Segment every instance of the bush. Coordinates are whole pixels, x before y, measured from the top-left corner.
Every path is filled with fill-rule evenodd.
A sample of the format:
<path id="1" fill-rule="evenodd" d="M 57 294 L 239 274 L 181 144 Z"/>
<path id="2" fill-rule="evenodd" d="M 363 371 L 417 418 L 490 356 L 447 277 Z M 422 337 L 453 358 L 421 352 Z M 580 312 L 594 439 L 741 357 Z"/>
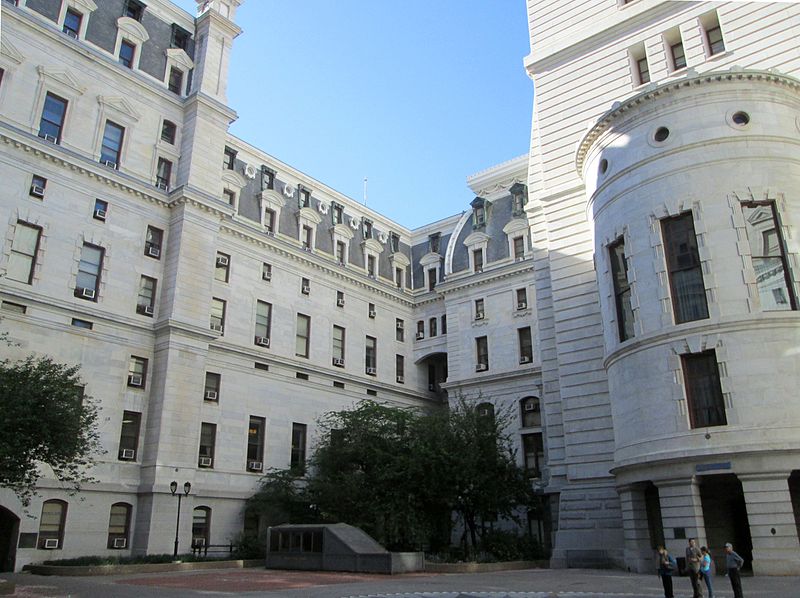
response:
<path id="1" fill-rule="evenodd" d="M 480 553 L 478 559 L 481 562 L 510 561 L 517 560 L 532 560 L 545 558 L 544 550 L 537 540 L 529 535 L 518 535 L 511 531 L 501 530 L 494 530 L 484 533 L 480 543 Z"/>
<path id="2" fill-rule="evenodd" d="M 41 564 L 45 565 L 64 566 L 92 566 L 115 565 L 171 563 L 177 559 L 171 554 L 154 554 L 152 555 L 141 555 L 124 557 L 106 556 L 87 556 L 65 559 L 43 561 Z M 205 557 L 198 555 L 186 554 L 178 555 L 177 560 L 185 562 L 194 562 L 218 560 L 228 560 L 242 557 L 224 556 L 211 556 Z"/>
<path id="3" fill-rule="evenodd" d="M 251 559 L 261 559 L 266 558 L 266 539 L 259 539 L 257 535 L 243 533 L 234 538 L 233 543 L 235 547 L 233 558 L 246 560 Z"/>

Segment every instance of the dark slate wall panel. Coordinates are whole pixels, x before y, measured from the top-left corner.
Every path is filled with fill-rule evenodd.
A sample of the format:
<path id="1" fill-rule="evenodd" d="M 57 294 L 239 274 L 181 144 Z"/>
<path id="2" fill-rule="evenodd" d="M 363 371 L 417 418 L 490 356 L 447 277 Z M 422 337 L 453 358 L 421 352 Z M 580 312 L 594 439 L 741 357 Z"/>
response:
<path id="1" fill-rule="evenodd" d="M 57 24 L 60 11 L 61 3 L 59 0 L 28 0 L 26 6 L 30 9 L 40 14 Z"/>
<path id="2" fill-rule="evenodd" d="M 243 217 L 260 224 L 260 201 L 257 196 L 261 191 L 261 184 L 260 177 L 257 176 L 253 179 L 247 179 L 247 184 L 245 188 L 241 190 L 239 198 L 238 214 Z M 235 171 L 244 176 L 244 172 L 246 164 L 243 160 L 236 159 L 234 163 Z"/>
<path id="3" fill-rule="evenodd" d="M 145 10 L 142 19 L 142 24 L 149 34 L 149 38 L 142 49 L 139 68 L 157 79 L 164 81 L 166 74 L 166 50 L 171 47 L 172 28 L 170 23 L 165 22 Z M 185 78 L 189 73 L 184 73 Z"/>
<path id="4" fill-rule="evenodd" d="M 457 239 L 453 240 L 455 244 L 452 261 L 452 270 L 454 273 L 463 271 L 469 269 L 469 262 L 468 249 L 464 244 L 464 240 L 473 232 L 472 219 L 471 216 L 466 222 L 460 232 Z"/>
<path id="5" fill-rule="evenodd" d="M 506 234 L 503 232 L 503 228 L 512 220 L 512 199 L 510 195 L 492 202 L 490 216 L 485 231 L 490 237 L 485 258 L 486 263 L 500 260 L 509 257 L 508 242 Z"/>
<path id="6" fill-rule="evenodd" d="M 92 14 L 89 20 L 86 32 L 86 40 L 111 53 L 114 52 L 117 33 L 117 21 L 122 15 L 124 4 L 124 0 L 105 0 L 97 3 L 98 7 Z"/>

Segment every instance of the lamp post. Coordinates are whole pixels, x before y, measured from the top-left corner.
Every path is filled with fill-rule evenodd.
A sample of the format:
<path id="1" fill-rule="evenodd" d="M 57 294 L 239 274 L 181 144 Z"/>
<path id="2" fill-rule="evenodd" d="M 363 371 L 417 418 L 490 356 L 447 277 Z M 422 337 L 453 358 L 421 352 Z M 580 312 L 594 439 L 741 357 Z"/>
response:
<path id="1" fill-rule="evenodd" d="M 179 536 L 180 511 L 181 509 L 181 500 L 184 495 L 188 496 L 191 489 L 191 485 L 188 481 L 184 483 L 183 488 L 184 494 L 177 493 L 178 485 L 177 481 L 172 481 L 170 485 L 170 490 L 173 496 L 177 496 L 178 500 L 177 516 L 176 521 L 176 530 L 174 544 L 174 551 L 173 555 L 176 559 L 178 554 Z"/>

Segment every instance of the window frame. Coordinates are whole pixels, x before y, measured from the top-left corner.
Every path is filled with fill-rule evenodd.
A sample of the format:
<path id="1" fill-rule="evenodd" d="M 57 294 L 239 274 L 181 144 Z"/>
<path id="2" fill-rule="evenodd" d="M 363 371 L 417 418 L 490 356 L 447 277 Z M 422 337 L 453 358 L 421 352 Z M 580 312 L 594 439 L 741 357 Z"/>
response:
<path id="1" fill-rule="evenodd" d="M 206 401 L 218 403 L 220 398 L 221 384 L 221 374 L 215 372 L 205 371 L 204 389 L 204 393 L 203 397 L 205 402 Z"/>
<path id="2" fill-rule="evenodd" d="M 332 328 L 332 362 L 334 366 L 340 367 L 344 367 L 346 354 L 346 329 L 345 327 L 334 324 Z M 339 362 L 336 360 L 342 360 Z"/>
<path id="3" fill-rule="evenodd" d="M 533 343 L 531 327 L 529 326 L 518 328 L 518 338 L 519 360 L 519 364 L 528 364 L 533 362 Z"/>
<path id="4" fill-rule="evenodd" d="M 306 464 L 307 432 L 307 425 L 302 423 L 292 422 L 291 441 L 290 468 L 294 473 L 305 474 Z"/>
<path id="5" fill-rule="evenodd" d="M 58 544 L 56 549 L 62 549 L 64 544 L 65 526 L 68 508 L 68 502 L 58 499 L 49 499 L 42 502 L 42 507 L 37 538 L 37 548 L 41 549 L 45 549 L 46 540 L 53 539 L 58 539 Z M 58 520 L 58 524 L 46 522 L 46 515 L 45 510 L 48 505 L 59 505 Z M 43 530 L 44 525 L 51 526 L 57 525 L 56 530 Z M 47 516 L 54 514 L 50 512 Z"/>
<path id="6" fill-rule="evenodd" d="M 79 258 L 78 271 L 76 278 L 76 285 L 74 295 L 79 298 L 90 301 L 97 302 L 99 297 L 99 291 L 102 278 L 102 273 L 105 254 L 105 248 L 91 243 L 84 242 L 81 248 L 81 253 Z M 82 270 L 83 264 L 89 262 L 85 259 L 84 252 L 87 248 L 99 251 L 99 260 L 96 266 L 96 273 L 92 273 L 87 270 Z M 90 276 L 94 278 L 94 283 L 92 287 L 83 286 L 79 286 L 79 281 L 82 275 L 86 276 Z M 89 297 L 85 295 L 84 290 L 93 290 L 93 296 Z"/>
<path id="7" fill-rule="evenodd" d="M 690 429 L 696 429 L 728 425 L 724 394 L 722 390 L 718 363 L 715 349 L 711 349 L 701 352 L 684 354 L 680 356 Z M 707 404 L 709 396 L 703 401 L 698 397 L 704 382 L 709 385 L 707 389 L 715 396 L 709 397 L 713 402 L 712 406 Z M 702 418 L 698 417 L 702 411 L 715 411 L 718 419 L 714 420 L 712 413 L 708 413 Z M 705 366 L 707 376 L 705 380 L 699 376 L 703 373 L 699 370 Z"/>
<path id="8" fill-rule="evenodd" d="M 126 128 L 110 119 L 106 119 L 101 140 L 100 155 L 99 161 L 103 164 L 118 170 L 121 165 L 122 155 L 125 140 Z M 113 131 L 116 130 L 119 132 L 119 140 L 109 139 L 109 130 Z M 113 141 L 116 145 L 109 144 Z"/>
<path id="9" fill-rule="evenodd" d="M 60 146 L 62 139 L 63 131 L 65 124 L 69 101 L 61 96 L 47 90 L 42 106 L 39 123 L 38 136 L 48 142 L 48 137 L 54 137 L 53 143 Z M 50 100 L 57 103 L 60 107 L 60 113 L 58 122 L 50 120 L 44 117 L 49 110 L 48 107 Z M 56 135 L 54 136 L 49 133 L 44 131 L 44 123 L 56 129 Z"/>
<path id="10" fill-rule="evenodd" d="M 696 231 L 694 225 L 694 213 L 690 210 L 677 215 L 664 218 L 660 220 L 666 270 L 668 275 L 673 317 L 676 325 L 709 318 L 708 302 L 699 250 Z M 698 316 L 694 317 L 686 312 L 698 310 L 700 303 L 690 303 L 688 298 L 683 302 L 677 291 L 679 286 L 676 282 L 676 273 L 690 272 L 695 270 L 699 275 L 699 281 L 702 288 L 702 313 Z M 674 267 L 687 252 L 680 254 L 672 250 L 681 244 L 676 237 L 681 233 L 689 240 L 694 242 L 693 252 L 689 252 L 695 263 L 689 266 Z M 687 220 L 690 227 L 682 231 L 678 228 L 683 220 Z M 674 226 L 673 230 L 669 229 Z"/>
<path id="11" fill-rule="evenodd" d="M 124 410 L 120 428 L 120 434 L 118 454 L 118 460 L 133 461 L 138 460 L 139 454 L 138 448 L 141 429 L 142 412 Z M 123 450 L 133 450 L 133 457 L 130 459 L 123 459 Z"/>
<path id="12" fill-rule="evenodd" d="M 261 472 L 263 469 L 264 456 L 265 452 L 264 450 L 266 435 L 266 418 L 263 417 L 250 415 L 248 425 L 248 432 L 246 454 L 246 469 L 249 471 L 256 471 Z M 261 463 L 262 465 L 261 469 L 252 468 L 250 464 L 254 462 Z M 254 436 L 252 432 L 255 428 L 257 431 Z M 255 436 L 254 441 L 251 439 Z"/>
<path id="13" fill-rule="evenodd" d="M 308 359 L 310 355 L 311 321 L 311 317 L 308 314 L 297 313 L 296 320 L 295 349 L 295 356 Z M 303 322 L 304 331 L 301 331 L 301 322 Z M 298 348 L 302 348 L 302 352 L 298 352 Z"/>
<path id="14" fill-rule="evenodd" d="M 632 307 L 632 286 L 628 278 L 627 257 L 625 253 L 625 236 L 621 236 L 607 246 L 610 265 L 612 288 L 614 297 L 619 343 L 635 337 L 635 332 L 634 328 L 635 318 Z M 630 320 L 626 315 L 630 313 Z"/>
<path id="15" fill-rule="evenodd" d="M 224 336 L 225 328 L 226 311 L 227 307 L 227 301 L 217 297 L 212 297 L 210 316 L 210 329 L 214 331 L 219 332 L 220 336 Z M 219 328 L 214 328 L 215 325 Z"/>
<path id="16" fill-rule="evenodd" d="M 41 243 L 43 227 L 21 220 L 17 220 L 6 266 L 6 277 L 11 280 L 29 285 L 33 285 L 37 259 Z M 20 250 L 19 246 L 15 247 L 18 238 L 20 238 L 18 234 L 20 228 L 29 229 L 31 234 L 35 234 L 35 239 L 32 250 L 30 254 Z M 22 263 L 23 260 L 28 263 L 27 269 L 28 273 L 26 280 L 20 280 L 9 275 L 11 268 L 12 261 Z M 13 256 L 21 256 L 16 258 Z"/>
<path id="17" fill-rule="evenodd" d="M 116 550 L 129 548 L 130 525 L 132 516 L 132 505 L 124 502 L 118 502 L 111 505 L 109 512 L 108 537 L 107 542 L 107 548 Z M 115 515 L 114 511 L 115 507 L 124 509 L 124 521 L 122 524 L 122 532 L 115 532 L 111 529 L 120 527 L 119 523 L 114 523 Z M 125 539 L 124 546 L 115 546 L 117 539 Z"/>
<path id="18" fill-rule="evenodd" d="M 377 338 L 370 335 L 365 335 L 365 374 L 372 376 L 377 376 Z"/>
<path id="19" fill-rule="evenodd" d="M 489 367 L 489 358 L 488 337 L 486 336 L 475 337 L 476 361 L 476 371 L 488 371 Z"/>
<path id="20" fill-rule="evenodd" d="M 131 355 L 129 360 L 127 380 L 127 387 L 143 390 L 146 388 L 149 359 L 135 355 Z M 134 376 L 139 376 L 141 381 L 140 384 L 135 384 Z"/>
<path id="21" fill-rule="evenodd" d="M 259 338 L 267 339 L 267 346 L 269 346 L 269 340 L 271 337 L 271 320 L 273 309 L 272 303 L 260 300 L 256 300 L 255 322 L 254 331 L 255 344 L 259 346 Z"/>
<path id="22" fill-rule="evenodd" d="M 213 469 L 215 466 L 216 440 L 217 434 L 217 424 L 212 422 L 201 422 L 200 435 L 198 447 L 198 467 Z M 210 458 L 210 465 L 200 465 L 202 459 L 207 459 Z"/>
<path id="23" fill-rule="evenodd" d="M 139 289 L 137 297 L 137 302 L 136 313 L 149 317 L 153 317 L 158 283 L 156 278 L 145 275 L 141 275 Z M 147 293 L 143 291 L 147 291 L 146 284 L 151 284 L 149 291 L 149 301 Z"/>

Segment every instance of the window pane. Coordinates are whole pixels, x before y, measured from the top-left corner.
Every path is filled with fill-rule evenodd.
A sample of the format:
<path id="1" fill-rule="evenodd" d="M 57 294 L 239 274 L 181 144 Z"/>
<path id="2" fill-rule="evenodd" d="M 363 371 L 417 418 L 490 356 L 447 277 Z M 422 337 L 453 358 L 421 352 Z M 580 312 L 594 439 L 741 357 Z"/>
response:
<path id="1" fill-rule="evenodd" d="M 691 428 L 727 425 L 723 396 L 720 383 L 715 351 L 711 350 L 696 354 L 682 355 L 682 361 L 690 419 Z"/>
<path id="2" fill-rule="evenodd" d="M 781 310 L 790 310 L 794 308 L 794 297 L 781 237 L 777 223 L 777 215 L 774 202 L 742 204 L 742 208 L 751 252 L 751 258 L 761 302 L 761 306 L 764 311 Z"/>
<path id="3" fill-rule="evenodd" d="M 677 324 L 695 320 L 708 318 L 708 309 L 695 231 L 691 211 L 679 216 L 662 220 L 662 227 L 668 268 L 670 275 L 672 298 L 675 320 Z"/>

